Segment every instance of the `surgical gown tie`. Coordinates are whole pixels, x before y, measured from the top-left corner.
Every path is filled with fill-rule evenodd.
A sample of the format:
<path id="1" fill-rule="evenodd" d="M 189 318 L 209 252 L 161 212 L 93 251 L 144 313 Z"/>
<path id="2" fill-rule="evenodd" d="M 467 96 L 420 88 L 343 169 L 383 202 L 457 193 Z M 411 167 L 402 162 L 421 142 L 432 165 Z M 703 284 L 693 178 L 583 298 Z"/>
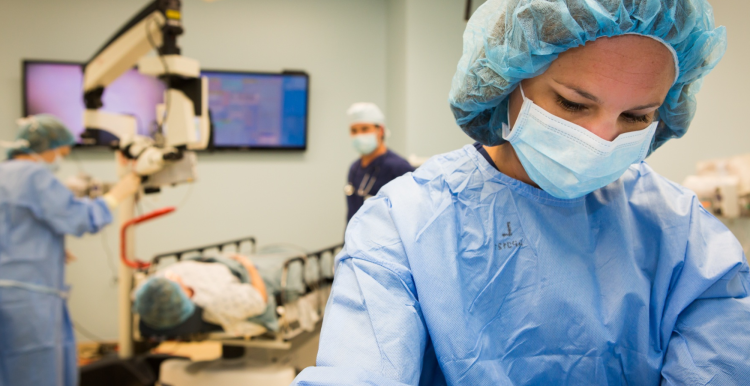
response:
<path id="1" fill-rule="evenodd" d="M 67 300 L 70 293 L 66 290 L 61 290 L 49 287 L 26 283 L 21 282 L 12 280 L 0 280 L 0 287 L 25 289 L 34 292 L 53 295 L 60 297 L 62 299 Z"/>

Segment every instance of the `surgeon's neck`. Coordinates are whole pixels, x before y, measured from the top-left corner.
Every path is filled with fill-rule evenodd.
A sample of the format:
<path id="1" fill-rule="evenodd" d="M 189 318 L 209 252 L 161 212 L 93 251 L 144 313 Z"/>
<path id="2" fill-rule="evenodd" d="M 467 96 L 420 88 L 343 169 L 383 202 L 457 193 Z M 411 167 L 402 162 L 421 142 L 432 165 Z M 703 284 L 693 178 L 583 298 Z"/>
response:
<path id="1" fill-rule="evenodd" d="M 13 157 L 14 160 L 23 160 L 28 161 L 37 162 L 39 161 L 38 157 L 36 158 L 26 154 L 18 154 Z"/>
<path id="2" fill-rule="evenodd" d="M 510 143 L 505 143 L 501 145 L 492 147 L 484 146 L 484 148 L 487 152 L 500 172 L 510 177 L 538 188 L 537 184 L 533 182 L 526 172 L 517 156 L 514 149 Z"/>
<path id="3" fill-rule="evenodd" d="M 374 152 L 368 154 L 361 157 L 361 163 L 362 167 L 366 167 L 370 164 L 377 158 L 387 152 L 387 148 L 384 142 L 381 142 Z"/>

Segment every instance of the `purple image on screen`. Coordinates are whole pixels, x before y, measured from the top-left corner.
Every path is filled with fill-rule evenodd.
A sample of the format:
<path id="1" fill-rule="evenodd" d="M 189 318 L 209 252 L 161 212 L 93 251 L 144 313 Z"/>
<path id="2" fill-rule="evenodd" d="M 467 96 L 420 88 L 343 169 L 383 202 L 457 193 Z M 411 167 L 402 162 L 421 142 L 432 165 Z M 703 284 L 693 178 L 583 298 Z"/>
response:
<path id="1" fill-rule="evenodd" d="M 215 148 L 305 148 L 307 136 L 308 76 L 304 74 L 268 74 L 215 71 L 203 71 L 209 80 L 209 108 L 212 113 Z M 82 86 L 83 82 L 82 65 L 75 63 L 61 63 L 37 61 L 29 61 L 25 64 L 25 105 L 27 114 L 49 113 L 58 117 L 79 137 L 84 129 L 82 120 L 84 109 Z M 156 105 L 163 103 L 165 86 L 161 81 L 132 69 L 113 82 L 104 92 L 102 111 L 131 115 L 136 118 L 138 134 L 150 136 L 156 127 Z M 105 136 L 98 139 L 100 144 L 108 144 L 111 139 Z"/>
<path id="2" fill-rule="evenodd" d="M 28 114 L 36 114 L 45 113 L 57 116 L 68 126 L 77 138 L 83 131 L 83 116 L 84 109 L 82 85 L 83 81 L 82 66 L 74 63 L 59 63 L 27 62 L 25 69 L 26 110 Z M 103 97 L 103 111 L 114 113 L 133 115 L 137 121 L 139 134 L 150 136 L 155 126 L 156 116 L 156 105 L 163 102 L 165 86 L 160 80 L 140 73 L 133 69 L 128 71 L 106 88 Z"/>

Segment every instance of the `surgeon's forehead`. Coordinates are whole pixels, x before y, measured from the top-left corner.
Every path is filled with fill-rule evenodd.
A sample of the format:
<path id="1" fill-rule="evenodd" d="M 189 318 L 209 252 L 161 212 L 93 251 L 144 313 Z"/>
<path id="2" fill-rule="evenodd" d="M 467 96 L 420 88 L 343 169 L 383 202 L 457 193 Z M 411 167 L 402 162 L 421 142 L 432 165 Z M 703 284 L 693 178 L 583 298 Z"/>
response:
<path id="1" fill-rule="evenodd" d="M 362 131 L 370 129 L 375 129 L 376 127 L 377 126 L 371 123 L 355 123 L 350 126 L 351 130 Z"/>
<path id="2" fill-rule="evenodd" d="M 626 35 L 610 38 L 600 38 L 583 46 L 571 49 L 563 53 L 553 62 L 548 71 L 553 76 L 583 83 L 592 82 L 617 87 L 618 85 L 645 89 L 670 87 L 675 77 L 675 67 L 673 55 L 665 45 L 651 38 L 634 35 Z"/>

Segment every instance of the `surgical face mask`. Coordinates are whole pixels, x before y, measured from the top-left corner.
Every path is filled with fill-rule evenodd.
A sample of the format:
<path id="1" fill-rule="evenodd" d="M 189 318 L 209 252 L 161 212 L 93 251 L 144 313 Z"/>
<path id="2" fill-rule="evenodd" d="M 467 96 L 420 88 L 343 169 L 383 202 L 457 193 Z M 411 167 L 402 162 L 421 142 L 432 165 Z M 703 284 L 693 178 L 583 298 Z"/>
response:
<path id="1" fill-rule="evenodd" d="M 503 125 L 503 138 L 512 145 L 527 174 L 540 188 L 557 198 L 570 199 L 581 197 L 613 182 L 622 176 L 630 165 L 644 160 L 648 153 L 658 122 L 653 122 L 643 130 L 621 134 L 613 141 L 606 141 L 582 127 L 562 119 L 544 110 L 525 97 L 521 88 L 524 102 L 512 132 L 507 125 Z"/>
<path id="2" fill-rule="evenodd" d="M 352 143 L 357 152 L 362 155 L 366 155 L 370 154 L 378 148 L 377 133 L 367 133 L 363 134 L 356 135 L 352 137 Z"/>
<path id="3" fill-rule="evenodd" d="M 44 166 L 53 173 L 57 173 L 60 169 L 62 164 L 63 157 L 58 153 L 56 153 L 55 156 L 54 160 L 51 162 L 46 162 L 41 156 L 34 154 L 34 158 L 43 163 Z"/>
<path id="4" fill-rule="evenodd" d="M 60 169 L 62 164 L 63 158 L 59 153 L 55 155 L 55 159 L 50 163 L 46 163 L 45 166 L 53 173 L 57 173 Z"/>

